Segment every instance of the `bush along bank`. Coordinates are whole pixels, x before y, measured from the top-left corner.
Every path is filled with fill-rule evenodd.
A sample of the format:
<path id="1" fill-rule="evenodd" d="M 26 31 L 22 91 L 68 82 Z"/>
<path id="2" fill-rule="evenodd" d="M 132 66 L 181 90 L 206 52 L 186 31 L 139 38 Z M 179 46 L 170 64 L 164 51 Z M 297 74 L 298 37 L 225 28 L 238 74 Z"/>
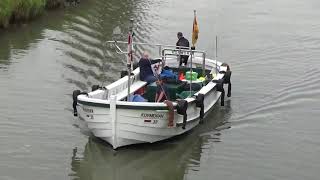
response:
<path id="1" fill-rule="evenodd" d="M 0 27 L 8 27 L 10 23 L 15 23 L 28 20 L 33 18 L 43 13 L 45 9 L 51 9 L 59 7 L 63 5 L 64 4 L 64 0 L 0 0 Z"/>

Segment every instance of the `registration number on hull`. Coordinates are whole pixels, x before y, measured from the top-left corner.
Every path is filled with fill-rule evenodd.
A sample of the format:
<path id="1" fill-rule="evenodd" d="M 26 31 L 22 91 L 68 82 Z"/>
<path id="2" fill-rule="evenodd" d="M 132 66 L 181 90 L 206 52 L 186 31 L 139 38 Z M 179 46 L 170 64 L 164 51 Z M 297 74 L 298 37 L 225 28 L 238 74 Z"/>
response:
<path id="1" fill-rule="evenodd" d="M 146 119 L 144 121 L 145 124 L 157 124 L 158 122 L 158 120 L 154 120 Z"/>

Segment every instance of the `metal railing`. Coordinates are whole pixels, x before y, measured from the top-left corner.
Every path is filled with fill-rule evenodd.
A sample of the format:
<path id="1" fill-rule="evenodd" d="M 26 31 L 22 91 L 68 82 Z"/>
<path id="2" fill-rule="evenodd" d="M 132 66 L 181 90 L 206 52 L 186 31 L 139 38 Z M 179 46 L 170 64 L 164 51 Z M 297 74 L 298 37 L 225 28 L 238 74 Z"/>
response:
<path id="1" fill-rule="evenodd" d="M 179 48 L 186 50 L 191 50 L 191 48 L 190 47 L 178 46 L 172 45 L 156 44 L 147 43 L 137 42 L 133 42 L 133 44 L 134 46 L 139 45 L 155 46 L 158 47 L 159 56 L 161 56 L 162 52 L 163 49 L 166 48 L 174 48 L 181 49 Z M 124 41 L 106 41 L 105 45 L 106 44 L 109 43 L 114 44 L 118 51 L 122 52 L 122 53 L 126 53 L 128 52 L 123 52 L 120 47 L 116 44 L 128 44 L 128 42 Z M 203 51 L 198 51 L 201 52 Z"/>
<path id="2" fill-rule="evenodd" d="M 137 42 L 133 42 L 133 46 L 135 47 L 138 45 L 154 46 L 158 48 L 159 57 L 160 57 L 164 60 L 165 60 L 167 56 L 176 56 L 187 55 L 191 56 L 192 55 L 193 57 L 197 54 L 202 57 L 202 66 L 203 76 L 205 73 L 205 63 L 206 53 L 203 51 L 196 50 L 192 50 L 191 47 L 189 47 L 170 45 L 156 44 Z M 124 41 L 107 41 L 106 44 L 112 44 L 115 46 L 117 54 L 126 54 L 129 53 L 124 51 L 117 45 L 120 44 L 128 44 L 128 42 Z M 191 58 L 191 68 L 192 66 L 192 56 Z"/>
<path id="3" fill-rule="evenodd" d="M 192 64 L 193 64 L 192 60 L 195 56 L 195 54 L 200 54 L 201 57 L 202 55 L 202 74 L 204 77 L 205 73 L 205 63 L 206 53 L 203 51 L 188 49 L 179 49 L 166 48 L 162 49 L 162 58 L 165 58 L 168 56 L 178 56 L 185 55 L 190 56 L 191 63 L 190 61 L 190 66 L 192 69 Z M 164 60 L 166 59 L 162 59 Z"/>

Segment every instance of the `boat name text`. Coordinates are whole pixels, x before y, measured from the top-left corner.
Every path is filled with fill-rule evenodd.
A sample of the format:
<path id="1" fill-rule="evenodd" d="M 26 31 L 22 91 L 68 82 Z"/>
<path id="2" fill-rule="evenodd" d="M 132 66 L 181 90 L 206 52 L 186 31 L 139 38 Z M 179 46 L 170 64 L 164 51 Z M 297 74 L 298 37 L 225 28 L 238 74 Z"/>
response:
<path id="1" fill-rule="evenodd" d="M 83 107 L 83 111 L 89 113 L 93 113 L 93 109 Z"/>
<path id="2" fill-rule="evenodd" d="M 141 113 L 141 117 L 146 118 L 160 119 L 164 118 L 164 114 L 153 114 L 145 113 Z"/>

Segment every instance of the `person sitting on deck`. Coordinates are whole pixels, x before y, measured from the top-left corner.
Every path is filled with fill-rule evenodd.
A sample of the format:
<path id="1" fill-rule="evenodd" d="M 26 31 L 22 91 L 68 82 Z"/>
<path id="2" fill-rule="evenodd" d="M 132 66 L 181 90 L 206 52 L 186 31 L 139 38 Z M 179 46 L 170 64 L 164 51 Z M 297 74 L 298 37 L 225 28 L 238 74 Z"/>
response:
<path id="1" fill-rule="evenodd" d="M 190 45 L 189 46 L 189 41 L 183 36 L 182 32 L 178 32 L 177 35 L 178 40 L 176 44 L 176 46 L 181 46 L 176 48 L 178 49 L 189 49 Z M 182 64 L 183 62 L 186 67 L 187 63 L 189 56 L 187 55 L 180 55 L 179 64 L 180 67 Z M 184 47 L 186 48 L 181 48 Z"/>
<path id="2" fill-rule="evenodd" d="M 164 78 L 160 78 L 156 81 L 157 87 L 155 99 L 155 102 L 164 102 L 165 100 L 169 100 L 169 96 L 168 89 L 164 82 L 165 82 L 166 79 Z"/>
<path id="3" fill-rule="evenodd" d="M 151 83 L 156 81 L 157 79 L 154 74 L 151 65 L 161 61 L 160 59 L 158 60 L 153 60 L 149 59 L 149 56 L 147 52 L 144 52 L 142 58 L 140 59 L 138 64 L 140 68 L 140 80 L 145 81 L 148 83 Z"/>

